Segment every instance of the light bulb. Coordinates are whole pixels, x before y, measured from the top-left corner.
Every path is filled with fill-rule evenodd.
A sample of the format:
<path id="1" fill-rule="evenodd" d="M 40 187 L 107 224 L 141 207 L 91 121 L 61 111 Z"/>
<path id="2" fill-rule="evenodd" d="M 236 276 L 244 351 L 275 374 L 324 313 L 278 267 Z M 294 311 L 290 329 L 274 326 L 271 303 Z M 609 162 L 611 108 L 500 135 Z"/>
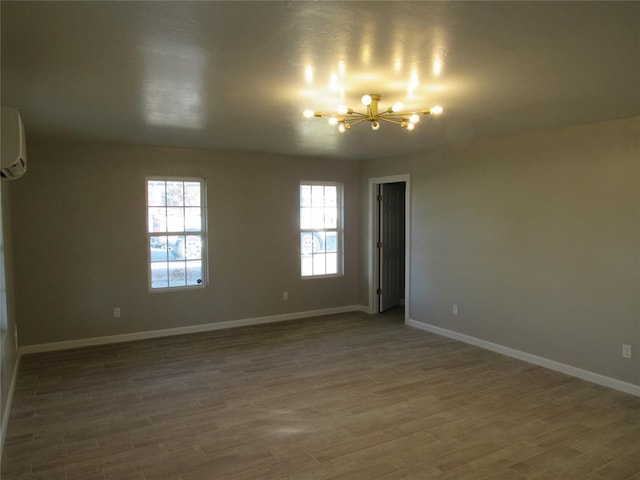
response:
<path id="1" fill-rule="evenodd" d="M 347 114 L 348 112 L 348 107 L 345 105 L 339 105 L 337 108 L 337 112 L 340 114 Z"/>
<path id="2" fill-rule="evenodd" d="M 402 103 L 403 102 L 397 102 L 393 104 L 392 109 L 393 112 L 397 112 L 401 111 L 404 107 Z"/>
<path id="3" fill-rule="evenodd" d="M 338 122 L 338 121 L 336 117 L 330 117 L 328 121 L 329 125 L 335 126 Z"/>
<path id="4" fill-rule="evenodd" d="M 406 129 L 410 131 L 414 130 L 415 126 L 415 124 L 413 123 L 409 123 L 408 125 L 407 123 Z"/>
<path id="5" fill-rule="evenodd" d="M 344 133 L 346 130 L 345 124 L 341 123 L 338 127 L 338 129 L 340 133 Z"/>
<path id="6" fill-rule="evenodd" d="M 379 130 L 380 126 L 379 122 L 377 121 L 373 121 L 371 124 L 372 130 L 376 131 Z"/>
<path id="7" fill-rule="evenodd" d="M 418 114 L 414 113 L 409 118 L 409 122 L 412 124 L 414 124 L 418 122 L 420 118 Z"/>
<path id="8" fill-rule="evenodd" d="M 305 109 L 303 113 L 304 117 L 309 118 L 313 117 L 314 116 L 314 112 L 312 110 L 308 109 Z"/>
<path id="9" fill-rule="evenodd" d="M 430 108 L 430 113 L 436 115 L 443 113 L 443 109 L 441 106 L 437 105 L 435 106 Z"/>
<path id="10" fill-rule="evenodd" d="M 368 106 L 371 104 L 372 100 L 371 96 L 367 94 L 365 94 L 361 99 L 361 101 L 364 106 Z"/>

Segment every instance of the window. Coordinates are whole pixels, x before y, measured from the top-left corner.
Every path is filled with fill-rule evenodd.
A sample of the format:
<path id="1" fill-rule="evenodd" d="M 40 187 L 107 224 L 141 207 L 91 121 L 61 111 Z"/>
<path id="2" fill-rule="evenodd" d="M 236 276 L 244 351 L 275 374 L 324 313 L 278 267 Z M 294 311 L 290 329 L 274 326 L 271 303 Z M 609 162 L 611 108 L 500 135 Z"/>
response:
<path id="1" fill-rule="evenodd" d="M 342 189 L 340 184 L 332 183 L 325 183 L 303 182 L 300 186 L 300 231 L 301 277 L 336 276 L 342 274 Z"/>
<path id="2" fill-rule="evenodd" d="M 206 283 L 206 219 L 205 186 L 204 179 L 170 178 L 151 178 L 146 181 L 147 199 L 147 212 L 149 256 L 149 280 L 151 290 L 157 290 L 179 288 L 202 288 Z"/>

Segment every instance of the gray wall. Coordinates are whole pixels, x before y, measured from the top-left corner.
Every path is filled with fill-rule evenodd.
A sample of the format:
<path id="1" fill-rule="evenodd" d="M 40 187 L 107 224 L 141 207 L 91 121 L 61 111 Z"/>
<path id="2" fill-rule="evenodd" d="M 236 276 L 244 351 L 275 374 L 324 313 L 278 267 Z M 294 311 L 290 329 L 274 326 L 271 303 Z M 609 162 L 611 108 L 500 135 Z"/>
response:
<path id="1" fill-rule="evenodd" d="M 363 171 L 363 189 L 368 178 L 407 173 L 412 174 L 412 283 L 410 314 L 412 319 L 640 385 L 640 118 L 636 118 L 549 132 L 483 142 L 462 148 L 445 148 L 403 158 L 366 162 Z M 633 345 L 633 359 L 621 358 L 621 344 Z M 452 316 L 452 304 L 459 305 L 459 316 Z M 363 284 L 361 297 L 368 292 Z"/>
<path id="2" fill-rule="evenodd" d="M 357 163 L 260 154 L 77 143 L 33 139 L 29 145 L 29 172 L 14 185 L 11 198 L 16 292 L 20 345 L 27 345 L 170 328 L 359 304 L 360 185 Z M 204 290 L 157 293 L 148 292 L 145 210 L 145 177 L 155 175 L 206 177 L 208 189 L 210 286 Z M 300 280 L 299 265 L 298 200 L 300 180 L 343 181 L 345 194 L 345 276 L 338 278 Z M 122 318 L 113 318 L 113 307 L 121 307 Z M 282 301 L 282 291 L 289 291 L 289 301 Z"/>

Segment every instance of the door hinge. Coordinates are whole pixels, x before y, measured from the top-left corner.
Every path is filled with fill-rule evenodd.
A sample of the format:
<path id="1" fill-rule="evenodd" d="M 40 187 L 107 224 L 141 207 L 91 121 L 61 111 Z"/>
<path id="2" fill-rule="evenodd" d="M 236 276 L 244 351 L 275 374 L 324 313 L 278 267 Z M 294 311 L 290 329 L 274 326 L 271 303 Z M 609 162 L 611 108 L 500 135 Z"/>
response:
<path id="1" fill-rule="evenodd" d="M 382 293 L 382 289 L 380 288 L 378 288 L 376 292 L 378 294 L 376 295 L 381 295 Z"/>
<path id="2" fill-rule="evenodd" d="M 382 194 L 378 194 L 377 196 L 377 200 L 378 202 L 382 202 L 382 198 L 383 198 Z"/>
<path id="3" fill-rule="evenodd" d="M 383 243 L 381 242 L 377 242 L 377 248 L 379 249 L 383 247 Z"/>

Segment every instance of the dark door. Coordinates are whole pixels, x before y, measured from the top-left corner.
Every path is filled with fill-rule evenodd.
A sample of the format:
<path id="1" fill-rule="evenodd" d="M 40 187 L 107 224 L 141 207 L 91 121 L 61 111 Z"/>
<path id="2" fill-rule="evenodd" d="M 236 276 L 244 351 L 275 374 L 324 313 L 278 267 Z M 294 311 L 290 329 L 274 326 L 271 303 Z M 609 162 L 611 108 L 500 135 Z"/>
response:
<path id="1" fill-rule="evenodd" d="M 404 299 L 405 279 L 405 182 L 396 183 L 380 184 L 378 192 L 379 230 L 378 242 L 379 262 L 379 280 L 378 284 L 379 306 L 380 313 L 401 304 Z"/>

